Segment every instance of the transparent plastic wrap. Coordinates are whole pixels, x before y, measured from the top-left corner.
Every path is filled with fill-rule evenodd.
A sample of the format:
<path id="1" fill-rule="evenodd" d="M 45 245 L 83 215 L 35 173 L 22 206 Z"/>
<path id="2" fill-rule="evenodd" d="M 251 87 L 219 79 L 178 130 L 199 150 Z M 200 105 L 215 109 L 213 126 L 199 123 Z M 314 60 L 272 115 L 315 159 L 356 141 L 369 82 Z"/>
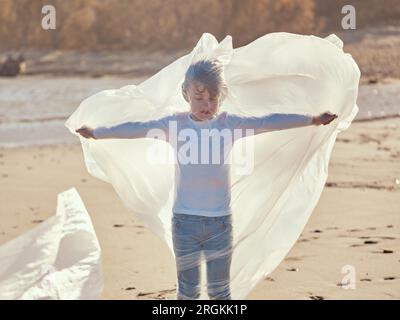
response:
<path id="1" fill-rule="evenodd" d="M 177 262 L 179 298 L 244 299 L 257 283 L 271 273 L 280 263 L 299 237 L 319 199 L 327 178 L 329 161 L 337 134 L 348 127 L 358 112 L 356 103 L 360 72 L 351 55 L 343 52 L 341 40 L 333 34 L 326 38 L 285 33 L 273 33 L 267 34 L 240 48 L 232 48 L 232 36 L 227 36 L 219 43 L 212 34 L 204 33 L 192 51 L 176 60 L 139 85 L 129 85 L 118 89 L 102 91 L 85 99 L 66 122 L 67 129 L 80 138 L 87 168 L 90 174 L 111 184 L 126 207 L 139 217 L 144 225 L 166 243 Z M 96 128 L 102 126 L 111 127 L 122 123 L 138 121 L 144 123 L 176 113 L 189 111 L 189 106 L 182 96 L 181 87 L 186 71 L 191 63 L 203 58 L 218 59 L 224 66 L 224 76 L 229 91 L 221 106 L 220 111 L 247 117 L 259 117 L 270 113 L 319 114 L 328 110 L 338 115 L 337 119 L 326 126 L 306 126 L 284 130 L 271 131 L 240 139 L 233 144 L 232 153 L 246 157 L 242 142 L 251 143 L 254 162 L 251 172 L 241 173 L 240 164 L 233 161 L 230 167 L 231 212 L 227 215 L 210 217 L 173 212 L 176 187 L 174 177 L 178 166 L 173 163 L 156 163 L 148 161 L 148 148 L 161 154 L 174 155 L 175 149 L 166 142 L 149 138 L 125 139 L 84 139 L 74 131 L 84 125 Z"/>
<path id="2" fill-rule="evenodd" d="M 75 187 L 58 194 L 57 209 L 56 214 L 49 218 L 33 229 L 0 246 L 0 299 L 46 300 L 100 299 L 103 288 L 103 279 L 101 261 L 101 249 L 89 215 Z"/>

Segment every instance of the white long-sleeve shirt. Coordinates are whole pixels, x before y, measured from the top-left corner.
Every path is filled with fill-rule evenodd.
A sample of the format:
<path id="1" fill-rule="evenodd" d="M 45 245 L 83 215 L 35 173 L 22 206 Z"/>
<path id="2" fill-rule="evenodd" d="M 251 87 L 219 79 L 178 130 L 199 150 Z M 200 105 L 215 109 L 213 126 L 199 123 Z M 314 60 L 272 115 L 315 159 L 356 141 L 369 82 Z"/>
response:
<path id="1" fill-rule="evenodd" d="M 212 119 L 204 121 L 196 121 L 191 118 L 189 112 L 179 112 L 154 120 L 128 122 L 109 127 L 96 127 L 93 132 L 94 138 L 99 139 L 122 138 L 126 139 L 147 137 L 150 129 L 159 129 L 164 133 L 165 137 L 175 150 L 175 190 L 173 212 L 187 214 L 209 216 L 219 216 L 231 214 L 231 198 L 230 161 L 226 161 L 234 141 L 242 136 L 254 135 L 266 132 L 293 128 L 311 125 L 313 116 L 308 114 L 293 114 L 275 113 L 257 117 L 248 117 L 222 112 Z M 208 147 L 209 153 L 204 152 Z"/>

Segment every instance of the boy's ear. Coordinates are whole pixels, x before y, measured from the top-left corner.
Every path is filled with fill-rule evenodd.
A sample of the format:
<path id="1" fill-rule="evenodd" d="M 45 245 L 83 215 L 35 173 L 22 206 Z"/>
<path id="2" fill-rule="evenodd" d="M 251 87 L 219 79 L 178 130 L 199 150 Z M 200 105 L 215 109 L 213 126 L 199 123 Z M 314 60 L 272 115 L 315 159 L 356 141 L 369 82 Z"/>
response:
<path id="1" fill-rule="evenodd" d="M 190 102 L 189 101 L 186 90 L 182 89 L 182 94 L 186 102 Z"/>

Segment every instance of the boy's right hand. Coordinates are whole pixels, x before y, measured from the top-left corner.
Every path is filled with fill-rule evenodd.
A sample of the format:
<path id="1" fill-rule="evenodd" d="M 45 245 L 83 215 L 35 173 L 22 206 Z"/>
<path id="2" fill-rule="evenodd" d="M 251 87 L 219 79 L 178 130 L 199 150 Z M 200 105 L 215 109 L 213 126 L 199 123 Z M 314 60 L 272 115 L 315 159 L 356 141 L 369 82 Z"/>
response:
<path id="1" fill-rule="evenodd" d="M 338 118 L 338 114 L 334 114 L 329 111 L 325 112 L 320 114 L 321 115 L 315 116 L 313 118 L 312 124 L 317 125 L 326 125 L 333 121 L 334 119 Z"/>
<path id="2" fill-rule="evenodd" d="M 75 130 L 75 132 L 79 133 L 82 136 L 86 138 L 91 138 L 95 139 L 95 137 L 93 135 L 93 131 L 94 129 L 85 125 L 80 128 Z"/>

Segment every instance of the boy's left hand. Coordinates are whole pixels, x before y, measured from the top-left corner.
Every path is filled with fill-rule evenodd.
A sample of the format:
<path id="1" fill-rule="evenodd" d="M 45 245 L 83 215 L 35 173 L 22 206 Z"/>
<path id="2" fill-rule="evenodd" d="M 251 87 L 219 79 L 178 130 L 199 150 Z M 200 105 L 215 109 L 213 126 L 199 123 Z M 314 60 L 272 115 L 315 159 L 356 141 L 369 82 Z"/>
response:
<path id="1" fill-rule="evenodd" d="M 93 135 L 93 131 L 94 129 L 88 126 L 85 125 L 80 128 L 75 130 L 75 132 L 79 133 L 82 136 L 88 139 L 91 138 L 95 139 Z"/>
<path id="2" fill-rule="evenodd" d="M 317 125 L 322 125 L 320 124 L 326 125 L 328 124 L 336 118 L 339 116 L 336 114 L 334 114 L 328 111 L 328 112 L 321 113 L 320 115 L 316 116 L 314 116 L 312 123 L 312 124 Z"/>

